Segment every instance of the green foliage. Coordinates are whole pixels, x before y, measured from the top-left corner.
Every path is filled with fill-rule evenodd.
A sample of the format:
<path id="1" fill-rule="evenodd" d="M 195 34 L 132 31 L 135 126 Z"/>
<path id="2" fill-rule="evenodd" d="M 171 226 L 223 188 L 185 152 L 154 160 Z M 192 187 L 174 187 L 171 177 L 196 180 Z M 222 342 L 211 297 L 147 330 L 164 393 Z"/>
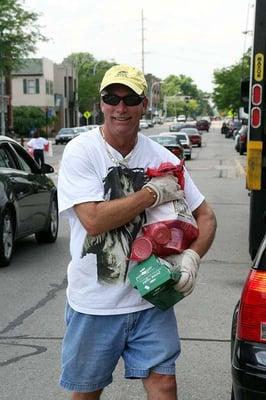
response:
<path id="1" fill-rule="evenodd" d="M 198 89 L 196 85 L 191 78 L 182 74 L 178 76 L 171 75 L 166 78 L 161 86 L 162 97 L 166 96 L 169 97 L 173 96 L 173 99 L 167 101 L 167 116 L 177 116 L 180 114 L 184 114 L 188 116 L 196 117 L 198 115 L 203 114 L 212 115 L 213 112 L 209 104 L 205 93 Z"/>
<path id="2" fill-rule="evenodd" d="M 47 126 L 52 125 L 55 121 L 57 117 L 47 118 L 46 113 L 42 108 L 31 106 L 22 106 L 13 108 L 14 124 L 14 129 L 16 133 L 21 136 L 28 136 L 31 130 L 37 128 L 42 128 L 43 131 L 45 131 L 46 124 L 47 122 Z"/>
<path id="3" fill-rule="evenodd" d="M 82 114 L 86 111 L 93 112 L 93 104 L 99 102 L 99 90 L 100 84 L 105 73 L 110 67 L 116 64 L 115 62 L 110 62 L 102 60 L 101 61 L 97 60 L 89 53 L 73 53 L 67 57 L 64 61 L 70 62 L 74 65 L 78 72 L 79 83 L 78 87 L 79 101 L 79 109 Z"/>
<path id="4" fill-rule="evenodd" d="M 234 114 L 237 113 L 242 104 L 241 105 L 240 87 L 242 79 L 249 76 L 250 66 L 250 50 L 241 58 L 240 62 L 226 68 L 214 71 L 214 86 L 213 99 L 219 111 L 226 114 L 230 112 Z"/>
<path id="5" fill-rule="evenodd" d="M 19 66 L 22 59 L 35 51 L 37 42 L 47 40 L 40 32 L 40 27 L 37 22 L 39 14 L 25 10 L 21 4 L 21 1 L 17 0 L 1 0 L 0 3 L 0 70 L 5 74 L 9 74 L 11 70 Z"/>

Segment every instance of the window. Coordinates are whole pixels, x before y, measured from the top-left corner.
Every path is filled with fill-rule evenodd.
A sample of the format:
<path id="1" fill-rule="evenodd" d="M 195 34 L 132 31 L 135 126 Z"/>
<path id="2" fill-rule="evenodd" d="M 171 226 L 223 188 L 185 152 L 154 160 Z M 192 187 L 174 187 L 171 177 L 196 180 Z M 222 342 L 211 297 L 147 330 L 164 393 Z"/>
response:
<path id="1" fill-rule="evenodd" d="M 14 150 L 15 151 L 20 163 L 20 168 L 16 168 L 31 174 L 32 170 L 34 171 L 34 167 L 32 166 L 33 162 L 33 159 L 26 153 L 15 143 L 12 143 L 12 146 Z"/>
<path id="2" fill-rule="evenodd" d="M 4 168 L 17 169 L 16 163 L 15 162 L 7 146 L 4 145 L 0 147 L 0 168 Z"/>
<path id="3" fill-rule="evenodd" d="M 53 94 L 53 82 L 49 80 L 45 80 L 46 88 L 46 94 L 54 95 Z"/>
<path id="4" fill-rule="evenodd" d="M 26 94 L 39 94 L 40 92 L 39 83 L 39 79 L 23 79 L 23 93 Z"/>

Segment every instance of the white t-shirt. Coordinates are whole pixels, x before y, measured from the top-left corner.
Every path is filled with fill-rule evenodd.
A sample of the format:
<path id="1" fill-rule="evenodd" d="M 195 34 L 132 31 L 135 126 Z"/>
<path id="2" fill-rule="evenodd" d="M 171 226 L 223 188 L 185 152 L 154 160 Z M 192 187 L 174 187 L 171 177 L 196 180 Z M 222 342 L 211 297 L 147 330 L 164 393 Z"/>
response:
<path id="1" fill-rule="evenodd" d="M 27 146 L 31 147 L 34 150 L 44 150 L 44 146 L 48 144 L 48 140 L 42 137 L 37 137 L 39 138 L 34 138 L 30 139 L 30 140 L 27 144 Z"/>
<path id="2" fill-rule="evenodd" d="M 148 167 L 158 168 L 161 163 L 168 161 L 178 165 L 179 160 L 169 151 L 142 134 L 139 133 L 137 144 L 128 158 L 128 167 L 117 166 L 111 159 L 123 159 L 121 154 L 103 141 L 98 127 L 88 134 L 80 135 L 67 144 L 63 155 L 59 173 L 58 188 L 59 210 L 62 215 L 68 218 L 71 230 L 70 245 L 71 260 L 68 266 L 68 277 L 67 298 L 70 305 L 73 309 L 81 313 L 101 315 L 129 313 L 152 307 L 154 306 L 142 298 L 136 289 L 132 288 L 128 280 L 128 271 L 134 266 L 134 262 L 128 261 L 131 243 L 140 231 L 145 219 L 145 213 L 137 217 L 125 226 L 94 237 L 90 236 L 81 224 L 73 208 L 74 205 L 90 201 L 105 201 L 121 197 L 131 192 L 139 190 L 147 181 L 147 177 L 144 173 Z M 202 202 L 204 198 L 186 171 L 185 176 L 185 193 L 186 199 L 192 211 L 196 209 Z"/>

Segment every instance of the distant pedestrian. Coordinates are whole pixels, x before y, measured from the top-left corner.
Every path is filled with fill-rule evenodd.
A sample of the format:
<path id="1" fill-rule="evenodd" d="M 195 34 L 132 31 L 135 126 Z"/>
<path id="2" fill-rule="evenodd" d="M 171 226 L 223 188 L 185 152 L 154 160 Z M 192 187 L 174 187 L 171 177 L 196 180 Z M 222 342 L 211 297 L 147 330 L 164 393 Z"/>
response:
<path id="1" fill-rule="evenodd" d="M 27 145 L 33 152 L 33 156 L 36 162 L 42 167 L 44 166 L 44 150 L 45 146 L 49 144 L 48 140 L 40 136 L 38 129 L 36 132 L 35 130 L 33 137 L 27 144 Z"/>

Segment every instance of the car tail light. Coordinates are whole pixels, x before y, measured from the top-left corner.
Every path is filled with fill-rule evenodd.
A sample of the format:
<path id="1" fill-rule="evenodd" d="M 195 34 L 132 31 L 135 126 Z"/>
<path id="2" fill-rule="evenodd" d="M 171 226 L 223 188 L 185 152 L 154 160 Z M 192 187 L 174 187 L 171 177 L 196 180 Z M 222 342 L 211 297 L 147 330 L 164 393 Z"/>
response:
<path id="1" fill-rule="evenodd" d="M 172 152 L 175 156 L 180 157 L 182 154 L 182 150 L 179 148 L 176 148 L 172 149 Z"/>
<path id="2" fill-rule="evenodd" d="M 238 316 L 237 335 L 239 339 L 256 342 L 266 342 L 266 271 L 251 270 L 251 271 L 246 281 L 242 294 Z"/>

